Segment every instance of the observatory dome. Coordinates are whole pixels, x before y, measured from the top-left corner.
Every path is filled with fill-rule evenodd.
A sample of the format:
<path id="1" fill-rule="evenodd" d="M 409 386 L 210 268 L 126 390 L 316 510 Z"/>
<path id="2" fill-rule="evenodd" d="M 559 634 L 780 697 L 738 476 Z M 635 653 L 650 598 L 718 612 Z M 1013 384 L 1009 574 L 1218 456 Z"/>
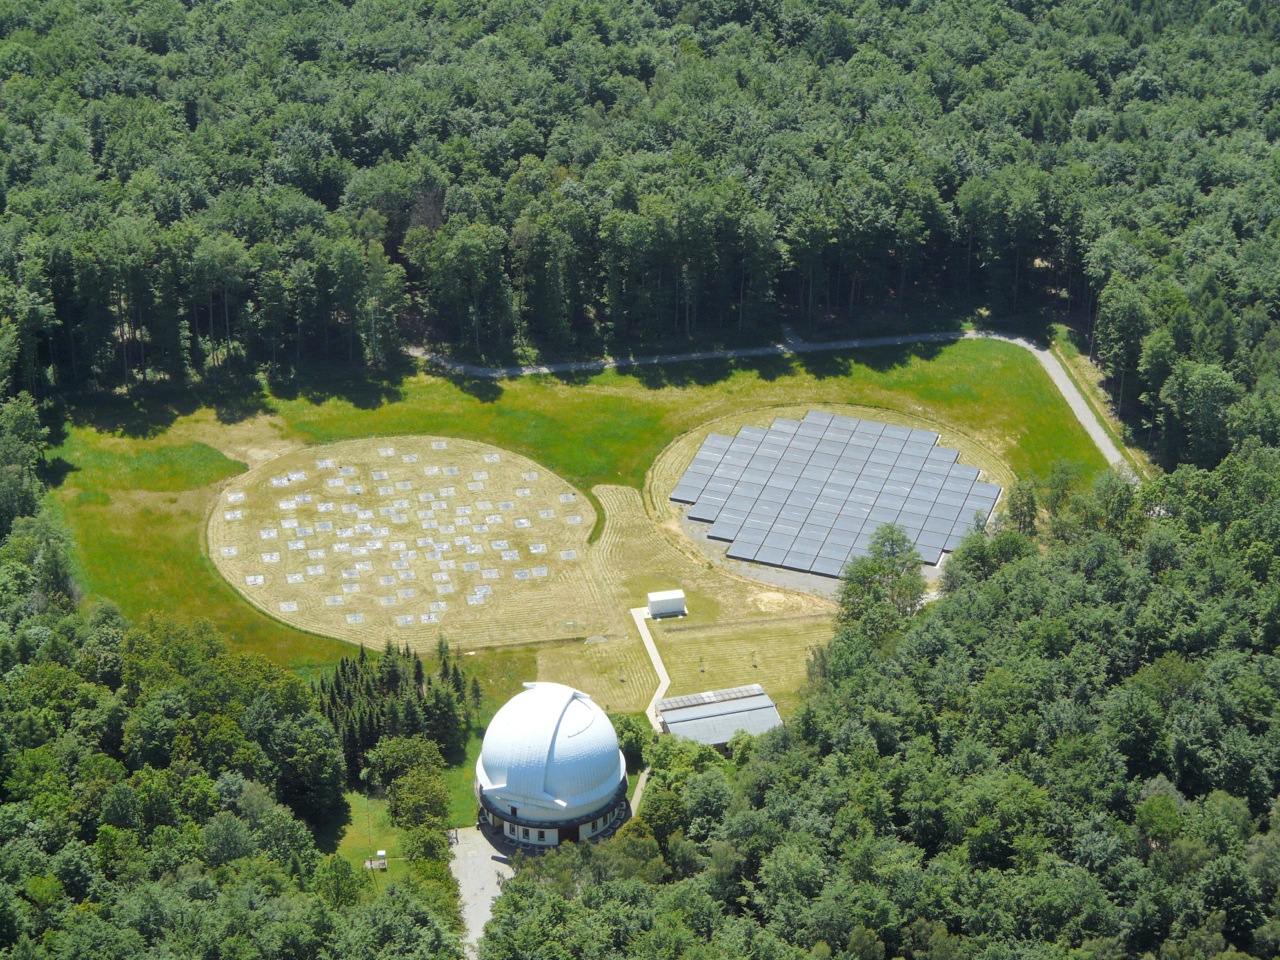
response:
<path id="1" fill-rule="evenodd" d="M 476 793 L 491 822 L 499 820 L 520 825 L 564 826 L 582 824 L 607 814 L 625 799 L 626 769 L 615 732 L 607 715 L 586 694 L 557 683 L 531 683 L 497 712 L 486 731 L 476 771 Z"/>

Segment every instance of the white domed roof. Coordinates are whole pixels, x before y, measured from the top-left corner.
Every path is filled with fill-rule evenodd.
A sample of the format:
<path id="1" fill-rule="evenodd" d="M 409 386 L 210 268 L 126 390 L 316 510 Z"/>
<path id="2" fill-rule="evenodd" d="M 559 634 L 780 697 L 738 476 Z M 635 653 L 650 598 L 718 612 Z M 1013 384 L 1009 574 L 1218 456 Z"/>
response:
<path id="1" fill-rule="evenodd" d="M 497 712 L 486 731 L 477 768 L 477 785 L 488 800 L 504 814 L 514 805 L 520 819 L 554 822 L 582 817 L 609 803 L 625 776 L 625 761 L 619 749 L 616 734 L 606 714 L 585 694 L 557 683 L 531 683 Z"/>

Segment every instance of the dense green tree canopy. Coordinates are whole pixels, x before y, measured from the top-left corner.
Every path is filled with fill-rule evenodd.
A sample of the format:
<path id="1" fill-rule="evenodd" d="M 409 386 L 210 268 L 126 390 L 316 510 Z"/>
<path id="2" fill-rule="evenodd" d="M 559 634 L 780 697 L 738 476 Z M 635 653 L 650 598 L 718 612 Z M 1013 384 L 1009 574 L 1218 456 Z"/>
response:
<path id="1" fill-rule="evenodd" d="M 405 340 L 443 342 L 490 357 L 564 350 L 625 352 L 639 343 L 713 337 L 786 318 L 852 325 L 871 308 L 944 303 L 988 304 L 998 315 L 1051 305 L 1075 310 L 1121 397 L 1134 396 L 1169 459 L 1213 464 L 1243 435 L 1280 436 L 1275 138 L 1280 135 L 1280 17 L 1264 0 L 1177 3 L 1007 0 L 744 2 L 486 0 L 470 5 L 401 0 L 205 4 L 6 0 L 0 4 L 0 387 L 46 391 L 50 383 L 111 386 L 253 366 L 294 367 L 318 358 L 384 364 Z"/>
<path id="2" fill-rule="evenodd" d="M 1276 557 L 1280 454 L 1253 446 L 1208 472 L 1186 467 L 1141 488 L 1109 476 L 1059 501 L 1040 544 L 1017 531 L 973 535 L 951 559 L 943 597 L 918 612 L 899 612 L 881 598 L 909 588 L 914 568 L 885 568 L 886 533 L 873 558 L 849 568 L 835 637 L 813 663 L 813 689 L 785 728 L 736 746 L 728 761 L 689 742 L 662 737 L 648 752 L 655 772 L 637 820 L 604 847 L 567 850 L 526 866 L 505 887 L 481 949 L 484 957 L 917 957 L 1277 957 L 1280 953 L 1280 563 Z"/>
<path id="3" fill-rule="evenodd" d="M 812 658 L 811 690 L 784 731 L 734 741 L 729 756 L 626 728 L 624 745 L 654 768 L 643 813 L 606 844 L 573 846 L 524 866 L 504 890 L 482 951 L 486 957 L 967 957 L 1280 957 L 1280 453 L 1280 167 L 1280 16 L 1264 0 L 937 0 L 477 0 L 246 1 L 0 0 L 0 956 L 457 957 L 438 760 L 459 755 L 478 696 L 446 654 L 435 677 L 406 652 L 350 660 L 313 688 L 261 659 L 233 656 L 209 627 L 79 607 L 64 533 L 41 511 L 42 401 L 54 392 L 304 370 L 316 361 L 385 366 L 409 340 L 489 358 L 611 351 L 775 331 L 778 322 L 858 331 L 868 313 L 912 322 L 909 306 L 990 307 L 997 318 L 1050 307 L 1077 319 L 1118 400 L 1172 471 L 1142 485 L 1108 473 L 1079 493 L 1068 468 L 1011 490 L 1009 526 L 962 545 L 929 605 L 908 548 L 890 529 L 847 575 L 832 641 Z M 384 789 L 417 869 L 415 886 L 375 896 L 345 862 L 321 856 L 314 837 L 364 771 L 364 786 Z"/>
<path id="4" fill-rule="evenodd" d="M 413 888 L 392 888 L 381 898 L 346 859 L 322 856 L 317 838 L 345 822 L 344 761 L 339 738 L 307 683 L 262 658 L 233 655 L 208 624 L 184 625 L 156 616 L 129 625 L 110 607 L 79 609 L 68 559 L 69 543 L 49 515 L 16 515 L 0 540 L 0 957 L 136 958 L 143 956 L 336 960 L 349 957 L 457 957 L 455 888 L 442 864 L 449 854 L 440 817 L 446 792 L 424 777 L 405 782 L 403 805 L 436 817 L 415 816 Z M 0 444 L 14 459 L 39 459 L 43 437 L 36 427 L 3 434 Z M 26 421 L 25 400 L 13 400 L 1 416 Z M 413 755 L 439 758 L 438 747 L 418 743 Z M 395 741 L 387 741 L 386 756 L 406 754 Z"/>

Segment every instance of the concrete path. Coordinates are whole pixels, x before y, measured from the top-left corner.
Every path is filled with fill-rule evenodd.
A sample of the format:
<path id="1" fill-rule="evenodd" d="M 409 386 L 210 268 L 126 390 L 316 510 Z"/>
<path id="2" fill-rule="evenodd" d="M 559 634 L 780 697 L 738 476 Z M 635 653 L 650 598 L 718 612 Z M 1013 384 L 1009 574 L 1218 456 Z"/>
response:
<path id="1" fill-rule="evenodd" d="M 513 875 L 508 851 L 493 842 L 489 836 L 475 827 L 457 829 L 458 841 L 454 849 L 450 867 L 459 885 L 462 904 L 462 914 L 466 930 L 464 941 L 473 946 L 483 933 L 483 928 L 492 915 L 492 902 L 500 893 L 500 881 Z"/>
<path id="2" fill-rule="evenodd" d="M 662 732 L 657 712 L 657 704 L 662 699 L 670 685 L 670 679 L 647 624 L 649 616 L 647 607 L 631 608 L 630 613 L 638 629 L 659 680 L 658 686 L 646 710 L 646 714 L 655 731 Z"/>
<path id="3" fill-rule="evenodd" d="M 639 812 L 642 799 L 645 790 L 650 776 L 651 768 L 647 767 L 638 774 L 636 786 L 632 797 L 630 803 L 633 815 Z"/>
<path id="4" fill-rule="evenodd" d="M 941 332 L 861 338 L 815 343 L 803 342 L 788 327 L 783 343 L 751 348 L 654 354 L 625 358 L 609 358 L 585 361 L 568 361 L 526 366 L 485 367 L 458 362 L 417 348 L 408 351 L 433 366 L 452 374 L 489 379 L 509 379 L 523 376 L 581 372 L 590 373 L 619 368 L 719 359 L 739 359 L 955 341 L 961 339 L 994 339 L 1013 344 L 1028 350 L 1033 354 L 1063 395 L 1072 411 L 1108 462 L 1117 468 L 1128 463 L 1111 439 L 1090 406 L 1058 360 L 1049 351 L 1026 339 L 985 331 Z"/>
<path id="5" fill-rule="evenodd" d="M 1092 408 L 1060 362 L 1054 354 L 1028 340 L 992 334 L 974 334 L 966 336 L 982 336 L 1022 346 L 1033 354 L 1062 394 L 1077 419 L 1111 466 L 1117 469 L 1128 466 L 1128 460 L 1116 446 Z"/>

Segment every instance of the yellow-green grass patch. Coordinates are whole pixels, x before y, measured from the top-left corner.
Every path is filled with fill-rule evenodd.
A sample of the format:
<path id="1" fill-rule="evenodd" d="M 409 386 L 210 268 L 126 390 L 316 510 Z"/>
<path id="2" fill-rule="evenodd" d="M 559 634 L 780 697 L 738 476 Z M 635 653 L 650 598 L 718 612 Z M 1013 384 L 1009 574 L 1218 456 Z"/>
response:
<path id="1" fill-rule="evenodd" d="M 385 798 L 369 797 L 361 792 L 347 792 L 345 797 L 350 809 L 351 819 L 343 829 L 336 852 L 359 870 L 372 876 L 377 885 L 408 879 L 410 873 L 409 862 L 405 857 L 401 831 L 390 822 Z M 365 869 L 365 859 L 374 857 L 379 849 L 387 852 L 388 867 L 386 871 L 370 871 Z"/>
<path id="2" fill-rule="evenodd" d="M 657 684 L 657 676 L 639 638 L 627 635 L 602 639 L 598 636 L 583 641 L 567 642 L 538 648 L 537 679 L 559 682 L 588 693 L 601 708 L 610 713 L 629 712 L 645 708 Z"/>
<path id="3" fill-rule="evenodd" d="M 760 683 L 786 716 L 800 704 L 800 692 L 807 679 L 807 664 L 810 652 L 830 640 L 833 622 L 829 613 L 728 620 L 703 618 L 695 613 L 684 619 L 655 621 L 650 625 L 654 640 L 672 681 L 666 696 L 673 697 L 705 691 Z"/>
<path id="4" fill-rule="evenodd" d="M 446 768 L 443 774 L 449 795 L 448 823 L 450 827 L 474 826 L 477 819 L 477 803 L 474 792 L 475 771 L 482 745 L 482 731 L 473 731 L 468 741 L 464 759 L 459 763 Z"/>
<path id="5" fill-rule="evenodd" d="M 1002 341 L 976 340 L 737 361 L 684 363 L 601 373 L 568 382 L 549 375 L 494 382 L 484 392 L 442 377 L 418 376 L 402 383 L 398 401 L 367 410 L 335 397 L 318 404 L 299 399 L 273 401 L 273 407 L 299 439 L 312 442 L 362 436 L 428 432 L 483 440 L 531 457 L 583 490 L 605 482 L 640 487 L 654 458 L 671 439 L 706 421 L 749 407 L 833 403 L 899 411 L 963 432 L 996 454 L 1019 476 L 1042 472 L 1059 457 L 1080 464 L 1091 473 L 1106 464 L 1031 353 Z"/>
<path id="6" fill-rule="evenodd" d="M 118 490 L 140 490 L 158 492 L 186 491 L 208 486 L 243 472 L 246 468 L 244 463 L 232 459 L 203 442 L 159 445 L 140 448 L 131 441 L 97 437 L 86 430 L 73 430 L 57 454 L 74 466 L 75 471 L 85 476 L 72 478 L 75 485 Z"/>
<path id="7" fill-rule="evenodd" d="M 600 706 L 610 713 L 644 710 L 657 686 L 657 677 L 628 611 L 645 605 L 647 592 L 677 588 L 685 590 L 690 610 L 697 615 L 688 622 L 749 624 L 754 621 L 774 622 L 779 618 L 798 618 L 806 623 L 803 630 L 774 631 L 768 643 L 760 646 L 775 667 L 769 679 L 785 685 L 769 691 L 785 698 L 797 691 L 804 681 L 803 662 L 812 633 L 829 620 L 834 606 L 823 598 L 762 584 L 709 564 L 689 544 L 661 529 L 647 514 L 638 491 L 625 487 L 601 485 L 594 490 L 605 511 L 605 525 L 591 558 L 595 582 L 610 600 L 615 619 L 609 632 L 581 640 L 538 647 L 538 677 L 566 683 L 589 693 Z M 663 661 L 674 682 L 687 692 L 729 685 L 713 670 L 701 674 L 699 663 L 678 658 L 670 663 Z M 799 660 L 799 671 L 781 669 L 781 663 Z"/>

